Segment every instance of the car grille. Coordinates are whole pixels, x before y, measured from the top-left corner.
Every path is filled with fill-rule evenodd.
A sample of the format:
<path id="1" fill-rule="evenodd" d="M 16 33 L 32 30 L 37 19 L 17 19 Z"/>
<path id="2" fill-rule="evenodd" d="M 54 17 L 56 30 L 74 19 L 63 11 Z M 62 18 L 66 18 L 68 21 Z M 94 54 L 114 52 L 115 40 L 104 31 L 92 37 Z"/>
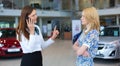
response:
<path id="1" fill-rule="evenodd" d="M 98 50 L 100 50 L 104 48 L 104 44 L 98 44 Z"/>
<path id="2" fill-rule="evenodd" d="M 100 55 L 96 55 L 96 57 L 104 57 L 104 55 L 102 54 L 98 54 Z"/>
<path id="3" fill-rule="evenodd" d="M 21 50 L 17 52 L 11 52 L 5 51 L 6 54 L 17 54 L 22 53 L 22 50 Z"/>

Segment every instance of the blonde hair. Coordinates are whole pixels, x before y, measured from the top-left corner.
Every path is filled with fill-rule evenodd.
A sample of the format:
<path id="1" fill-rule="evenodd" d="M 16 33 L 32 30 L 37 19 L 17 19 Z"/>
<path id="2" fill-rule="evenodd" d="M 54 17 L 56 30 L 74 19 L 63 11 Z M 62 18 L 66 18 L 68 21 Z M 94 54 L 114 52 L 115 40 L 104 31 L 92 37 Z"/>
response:
<path id="1" fill-rule="evenodd" d="M 85 19 L 86 19 L 88 23 L 87 28 L 88 26 L 87 30 L 88 31 L 84 33 L 88 33 L 90 30 L 95 29 L 99 31 L 100 25 L 99 16 L 97 11 L 95 7 L 91 7 L 83 9 Z"/>

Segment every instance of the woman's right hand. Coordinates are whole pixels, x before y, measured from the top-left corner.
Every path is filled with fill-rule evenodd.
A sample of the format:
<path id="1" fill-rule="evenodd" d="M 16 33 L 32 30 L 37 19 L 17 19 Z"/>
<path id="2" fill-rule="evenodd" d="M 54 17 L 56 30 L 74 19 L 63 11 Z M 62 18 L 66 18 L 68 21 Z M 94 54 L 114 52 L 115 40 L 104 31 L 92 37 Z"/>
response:
<path id="1" fill-rule="evenodd" d="M 73 47 L 73 50 L 77 51 L 79 49 L 79 45 L 77 40 L 72 47 Z"/>
<path id="2" fill-rule="evenodd" d="M 35 29 L 33 20 L 29 18 L 29 19 L 26 20 L 28 29 L 29 29 L 30 33 L 30 34 L 34 34 L 34 29 Z"/>

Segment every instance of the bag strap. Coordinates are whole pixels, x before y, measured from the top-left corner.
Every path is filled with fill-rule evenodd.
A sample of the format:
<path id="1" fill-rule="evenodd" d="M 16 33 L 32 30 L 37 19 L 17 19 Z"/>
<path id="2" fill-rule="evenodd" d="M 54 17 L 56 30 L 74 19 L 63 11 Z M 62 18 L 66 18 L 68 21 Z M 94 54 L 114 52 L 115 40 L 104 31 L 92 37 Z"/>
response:
<path id="1" fill-rule="evenodd" d="M 83 31 L 82 29 L 80 32 L 76 34 L 73 38 L 73 45 L 75 43 Z"/>

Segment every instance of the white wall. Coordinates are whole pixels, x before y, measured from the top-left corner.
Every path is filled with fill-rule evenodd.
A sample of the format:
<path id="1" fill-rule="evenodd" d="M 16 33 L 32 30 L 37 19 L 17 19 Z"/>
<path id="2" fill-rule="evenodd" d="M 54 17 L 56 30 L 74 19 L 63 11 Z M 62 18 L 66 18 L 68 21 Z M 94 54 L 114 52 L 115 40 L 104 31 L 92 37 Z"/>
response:
<path id="1" fill-rule="evenodd" d="M 29 2 L 30 4 L 37 3 L 41 4 L 41 0 L 30 0 Z"/>
<path id="2" fill-rule="evenodd" d="M 40 11 L 42 10 L 37 10 L 37 15 L 40 17 L 70 17 L 70 13 L 69 12 L 65 12 L 55 11 L 42 11 L 44 10 Z M 20 16 L 21 12 L 21 10 L 15 9 L 14 10 L 10 9 L 4 9 L 1 13 L 0 11 L 0 16 Z"/>

